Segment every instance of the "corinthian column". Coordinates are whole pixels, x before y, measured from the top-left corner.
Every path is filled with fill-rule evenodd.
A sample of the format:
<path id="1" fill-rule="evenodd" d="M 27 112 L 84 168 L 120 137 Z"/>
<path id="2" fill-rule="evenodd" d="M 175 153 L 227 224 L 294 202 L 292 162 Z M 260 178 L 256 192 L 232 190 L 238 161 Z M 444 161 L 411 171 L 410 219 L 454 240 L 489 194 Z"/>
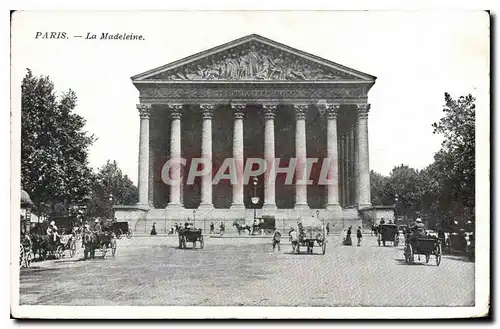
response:
<path id="1" fill-rule="evenodd" d="M 295 209 L 309 209 L 307 202 L 307 183 L 308 177 L 305 177 L 307 171 L 306 168 L 307 153 L 306 140 L 306 122 L 307 106 L 303 105 L 297 105 L 295 108 L 296 122 L 295 141 L 296 161 L 297 159 L 296 172 L 296 180 L 295 187 L 296 191 L 295 200 Z"/>
<path id="2" fill-rule="evenodd" d="M 202 176 L 202 180 L 201 201 L 199 208 L 208 209 L 213 209 L 212 196 L 212 120 L 214 105 L 201 105 L 202 121 L 202 135 L 201 156 L 204 160 L 206 165 L 207 163 L 209 168 L 203 168 L 209 172 Z"/>
<path id="3" fill-rule="evenodd" d="M 274 171 L 275 146 L 274 131 L 274 120 L 275 116 L 276 106 L 272 105 L 273 106 L 264 106 L 265 125 L 264 156 L 266 163 L 267 167 L 264 176 L 264 202 L 263 209 L 272 210 L 277 209 L 275 199 L 275 186 L 274 177 L 271 177 Z"/>
<path id="4" fill-rule="evenodd" d="M 172 181 L 170 187 L 170 201 L 167 206 L 167 208 L 173 208 L 182 207 L 181 202 L 181 129 L 182 105 L 172 105 L 170 108 L 171 126 L 170 149 L 170 160 L 174 162 L 170 170 L 170 176 Z"/>
<path id="5" fill-rule="evenodd" d="M 243 174 L 244 159 L 243 124 L 244 112 L 245 106 L 241 105 L 232 105 L 233 111 L 234 124 L 233 129 L 233 158 L 235 162 L 236 176 L 236 183 L 232 187 L 232 204 L 230 209 L 245 209 L 244 203 Z"/>
<path id="6" fill-rule="evenodd" d="M 139 196 L 139 200 L 138 204 L 143 205 L 149 205 L 149 136 L 149 124 L 151 105 L 149 104 L 138 104 L 137 108 L 139 112 L 140 120 L 139 154 L 138 169 L 138 180 Z"/>
<path id="7" fill-rule="evenodd" d="M 326 113 L 327 121 L 327 156 L 329 163 L 327 194 L 327 202 L 326 209 L 341 212 L 341 208 L 339 202 L 339 170 L 338 166 L 339 162 L 338 151 L 337 128 L 337 116 L 340 106 L 338 105 L 328 106 Z"/>
<path id="8" fill-rule="evenodd" d="M 370 183 L 369 154 L 368 131 L 368 113 L 371 106 L 368 104 L 358 106 L 358 139 L 359 151 L 358 156 L 359 160 L 358 164 L 359 174 L 359 182 L 358 189 L 359 207 L 362 208 L 371 206 Z"/>

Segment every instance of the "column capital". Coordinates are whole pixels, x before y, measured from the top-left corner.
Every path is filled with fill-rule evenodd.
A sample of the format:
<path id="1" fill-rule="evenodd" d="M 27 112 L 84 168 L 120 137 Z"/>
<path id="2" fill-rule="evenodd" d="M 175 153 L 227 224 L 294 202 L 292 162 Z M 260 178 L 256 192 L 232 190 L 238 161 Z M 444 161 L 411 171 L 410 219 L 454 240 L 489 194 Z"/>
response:
<path id="1" fill-rule="evenodd" d="M 234 120 L 235 119 L 243 119 L 244 117 L 244 110 L 246 107 L 246 105 L 242 105 L 236 104 L 235 105 L 231 104 L 231 106 Z"/>
<path id="2" fill-rule="evenodd" d="M 328 105 L 325 112 L 327 119 L 336 119 L 338 115 L 338 113 L 340 109 L 340 105 Z"/>
<path id="3" fill-rule="evenodd" d="M 369 111 L 371 107 L 370 104 L 361 104 L 363 105 L 358 105 L 358 117 L 361 118 L 367 118 L 368 116 Z"/>
<path id="4" fill-rule="evenodd" d="M 207 120 L 208 120 L 212 119 L 213 115 L 213 112 L 215 108 L 215 105 L 211 104 L 200 104 L 200 107 L 202 115 L 202 119 Z"/>
<path id="5" fill-rule="evenodd" d="M 264 118 L 267 120 L 274 120 L 277 107 L 276 105 L 263 105 L 264 113 Z"/>
<path id="6" fill-rule="evenodd" d="M 139 115 L 141 119 L 148 119 L 150 118 L 151 108 L 152 107 L 151 104 L 147 104 L 141 103 L 142 104 L 137 104 L 136 106 L 139 112 Z"/>
<path id="7" fill-rule="evenodd" d="M 173 105 L 169 105 L 170 111 L 170 115 L 171 119 L 181 119 L 182 115 L 182 113 L 183 105 L 180 105 L 177 104 Z"/>
<path id="8" fill-rule="evenodd" d="M 293 106 L 295 110 L 295 114 L 296 120 L 304 120 L 306 117 L 309 106 L 307 105 L 293 105 Z"/>

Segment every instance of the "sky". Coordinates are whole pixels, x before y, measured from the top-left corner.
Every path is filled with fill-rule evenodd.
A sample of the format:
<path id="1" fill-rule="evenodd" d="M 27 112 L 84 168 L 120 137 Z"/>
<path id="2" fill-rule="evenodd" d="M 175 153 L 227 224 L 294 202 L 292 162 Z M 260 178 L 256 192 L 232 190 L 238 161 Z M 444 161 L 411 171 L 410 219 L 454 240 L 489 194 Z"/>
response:
<path id="1" fill-rule="evenodd" d="M 49 75 L 58 91 L 74 90 L 78 98 L 77 112 L 87 120 L 87 130 L 98 138 L 90 150 L 89 159 L 92 168 L 102 166 L 108 159 L 117 161 L 120 167 L 136 183 L 138 174 L 139 115 L 136 106 L 139 94 L 131 82 L 130 77 L 235 39 L 254 33 L 298 49 L 375 76 L 377 80 L 368 95 L 371 106 L 369 117 L 369 137 L 370 169 L 386 175 L 397 165 L 406 164 L 421 170 L 432 162 L 434 154 L 440 147 L 441 137 L 433 134 L 432 124 L 441 118 L 445 91 L 456 97 L 471 93 L 484 101 L 489 95 L 489 18 L 485 12 L 435 11 L 344 12 L 324 11 L 298 12 L 289 11 L 221 12 L 149 12 L 16 12 L 12 21 L 12 59 L 11 69 L 13 110 L 20 97 L 20 84 L 28 67 L 37 75 Z M 85 35 L 89 33 L 129 33 L 142 34 L 146 39 L 142 41 L 117 41 L 89 40 L 71 37 L 75 35 Z M 44 40 L 34 38 L 37 32 L 66 32 L 71 39 Z M 487 107 L 476 111 L 490 111 Z"/>

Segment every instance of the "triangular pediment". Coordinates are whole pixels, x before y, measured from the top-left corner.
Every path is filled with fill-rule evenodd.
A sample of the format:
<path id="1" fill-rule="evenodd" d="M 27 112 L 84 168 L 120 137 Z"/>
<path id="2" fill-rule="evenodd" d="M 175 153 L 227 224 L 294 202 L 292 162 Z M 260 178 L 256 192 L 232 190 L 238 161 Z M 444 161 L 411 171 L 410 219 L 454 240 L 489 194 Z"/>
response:
<path id="1" fill-rule="evenodd" d="M 376 78 L 372 76 L 287 46 L 263 37 L 253 34 L 172 63 L 143 73 L 132 77 L 133 81 L 208 81 L 212 80 L 219 81 L 345 81 L 374 82 Z"/>

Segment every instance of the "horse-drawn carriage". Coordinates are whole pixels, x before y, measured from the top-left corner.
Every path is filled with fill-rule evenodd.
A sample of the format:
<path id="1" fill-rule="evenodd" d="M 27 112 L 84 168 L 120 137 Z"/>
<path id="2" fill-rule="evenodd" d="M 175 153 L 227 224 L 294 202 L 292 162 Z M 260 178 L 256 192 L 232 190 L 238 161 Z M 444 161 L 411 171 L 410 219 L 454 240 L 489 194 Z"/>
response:
<path id="1" fill-rule="evenodd" d="M 111 231 L 100 231 L 98 232 L 90 232 L 84 233 L 82 238 L 84 246 L 84 260 L 91 258 L 95 258 L 95 250 L 100 250 L 102 255 L 103 259 L 106 259 L 108 249 L 111 249 L 112 256 L 114 257 L 116 253 L 117 246 L 115 233 Z"/>
<path id="2" fill-rule="evenodd" d="M 431 255 L 435 256 L 436 264 L 438 266 L 440 265 L 441 261 L 442 254 L 441 245 L 438 238 L 432 237 L 413 237 L 409 236 L 405 243 L 404 254 L 406 263 L 413 264 L 415 260 L 415 255 L 417 255 L 419 260 L 421 255 L 425 255 L 425 262 L 428 263 Z"/>
<path id="3" fill-rule="evenodd" d="M 292 243 L 293 252 L 300 253 L 300 247 L 307 247 L 307 253 L 312 254 L 315 244 L 322 248 L 322 254 L 324 255 L 326 252 L 326 230 L 322 222 L 315 218 L 313 219 L 305 219 L 298 223 L 298 243 L 294 244 Z"/>
<path id="4" fill-rule="evenodd" d="M 378 227 L 377 242 L 380 247 L 381 243 L 385 246 L 386 246 L 386 242 L 392 242 L 393 246 L 397 247 L 399 243 L 399 230 L 397 225 L 391 224 L 380 224 Z"/>
<path id="5" fill-rule="evenodd" d="M 48 256 L 52 256 L 57 259 L 59 259 L 65 256 L 65 252 L 68 251 L 71 258 L 76 254 L 77 247 L 75 235 L 71 231 L 67 224 L 57 230 L 62 233 L 55 238 L 55 237 L 47 235 L 48 222 L 43 223 L 35 224 L 31 230 L 31 239 L 33 247 L 33 257 L 37 252 L 40 259 L 45 260 Z"/>
<path id="6" fill-rule="evenodd" d="M 196 247 L 197 242 L 200 242 L 200 248 L 203 249 L 204 247 L 204 239 L 203 234 L 201 229 L 197 229 L 193 227 L 185 227 L 178 230 L 179 246 L 180 249 L 186 249 L 187 247 L 187 243 L 193 243 L 193 248 L 197 248 Z"/>
<path id="7" fill-rule="evenodd" d="M 124 234 L 128 239 L 131 239 L 133 235 L 132 231 L 129 227 L 128 222 L 113 222 L 111 226 L 111 231 L 115 233 L 116 237 L 120 240 Z"/>
<path id="8" fill-rule="evenodd" d="M 21 237 L 20 250 L 20 267 L 30 267 L 30 265 L 34 257 L 33 255 L 32 246 L 33 248 L 32 243 L 30 239 Z"/>

